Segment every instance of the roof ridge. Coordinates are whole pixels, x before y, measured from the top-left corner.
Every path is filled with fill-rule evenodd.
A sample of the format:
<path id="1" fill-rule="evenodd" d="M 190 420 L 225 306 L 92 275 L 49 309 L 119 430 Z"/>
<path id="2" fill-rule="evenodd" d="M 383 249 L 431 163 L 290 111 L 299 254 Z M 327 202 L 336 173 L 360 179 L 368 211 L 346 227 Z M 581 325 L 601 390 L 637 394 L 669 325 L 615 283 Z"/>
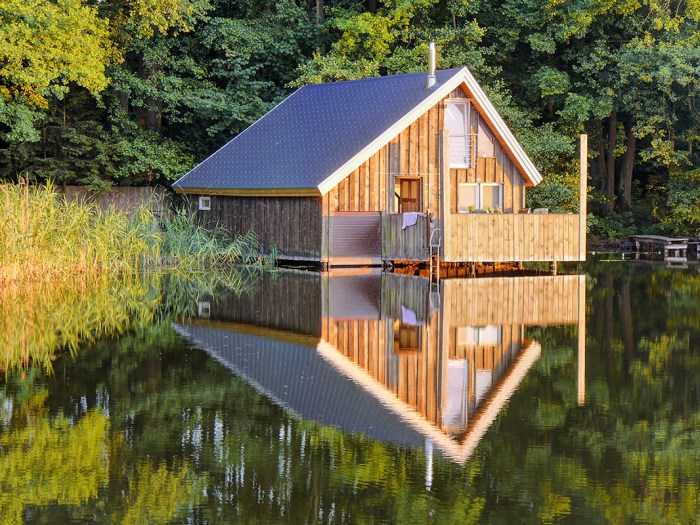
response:
<path id="1" fill-rule="evenodd" d="M 416 71 L 418 72 L 401 73 L 384 75 L 355 79 L 351 79 L 305 84 L 299 89 L 308 88 L 313 88 L 321 86 L 327 87 L 347 83 L 355 83 L 376 81 L 394 78 L 421 75 L 427 75 L 427 72 L 423 71 Z M 436 74 L 450 72 L 458 72 L 465 67 L 457 67 L 448 69 L 436 70 Z"/>

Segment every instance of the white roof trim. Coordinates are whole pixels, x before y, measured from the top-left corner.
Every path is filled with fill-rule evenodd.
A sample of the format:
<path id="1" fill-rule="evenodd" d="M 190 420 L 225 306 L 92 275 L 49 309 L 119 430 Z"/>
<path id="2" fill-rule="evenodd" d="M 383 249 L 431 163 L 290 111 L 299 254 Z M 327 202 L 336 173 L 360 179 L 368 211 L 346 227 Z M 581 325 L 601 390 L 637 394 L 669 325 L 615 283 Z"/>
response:
<path id="1" fill-rule="evenodd" d="M 323 196 L 327 193 L 366 160 L 378 151 L 393 138 L 415 121 L 424 113 L 441 100 L 462 83 L 465 77 L 461 73 L 467 69 L 463 68 L 447 81 L 437 85 L 435 91 L 403 117 L 375 139 L 317 186 Z"/>
<path id="2" fill-rule="evenodd" d="M 437 89 L 409 112 L 324 180 L 318 187 L 323 196 L 327 193 L 398 134 L 414 122 L 422 115 L 458 87 L 465 84 L 477 103 L 483 110 L 493 127 L 493 131 L 499 136 L 510 151 L 518 167 L 529 181 L 535 186 L 542 181 L 542 176 L 536 168 L 502 118 L 498 113 L 469 70 L 465 66 L 447 81 L 437 85 Z"/>
<path id="3" fill-rule="evenodd" d="M 513 395 L 531 367 L 541 356 L 541 344 L 532 340 L 520 353 L 509 372 L 491 392 L 475 419 L 468 426 L 466 435 L 461 443 L 456 442 L 450 436 L 427 420 L 411 405 L 401 400 L 364 369 L 345 356 L 339 353 L 337 349 L 322 339 L 317 346 L 318 354 L 347 377 L 364 389 L 403 421 L 434 443 L 443 454 L 458 463 L 465 463 L 473 453 L 481 439 L 505 405 Z"/>

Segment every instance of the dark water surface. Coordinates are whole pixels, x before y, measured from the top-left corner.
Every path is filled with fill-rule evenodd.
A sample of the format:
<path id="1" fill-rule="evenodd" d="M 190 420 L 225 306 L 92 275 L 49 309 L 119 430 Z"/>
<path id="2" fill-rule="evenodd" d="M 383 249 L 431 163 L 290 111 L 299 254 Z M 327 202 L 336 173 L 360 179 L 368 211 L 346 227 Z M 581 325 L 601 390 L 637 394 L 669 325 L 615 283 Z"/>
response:
<path id="1" fill-rule="evenodd" d="M 164 283 L 159 292 L 170 310 L 193 312 L 190 316 L 162 314 L 134 333 L 82 345 L 75 354 L 55 359 L 52 374 L 38 366 L 9 374 L 0 384 L 0 523 L 493 523 L 700 523 L 700 273 L 695 269 L 653 268 L 625 261 L 589 265 L 586 276 L 532 276 L 443 281 L 438 287 L 420 278 L 391 275 L 331 275 L 287 273 L 258 277 L 242 295 L 221 289 L 192 296 Z"/>

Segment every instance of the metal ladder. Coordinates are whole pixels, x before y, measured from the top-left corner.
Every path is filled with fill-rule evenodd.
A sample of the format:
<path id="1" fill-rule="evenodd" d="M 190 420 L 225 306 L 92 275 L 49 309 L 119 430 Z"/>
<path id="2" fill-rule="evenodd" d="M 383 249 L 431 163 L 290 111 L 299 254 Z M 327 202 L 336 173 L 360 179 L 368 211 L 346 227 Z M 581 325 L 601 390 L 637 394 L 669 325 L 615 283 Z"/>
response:
<path id="1" fill-rule="evenodd" d="M 428 256 L 429 260 L 429 271 L 431 287 L 434 280 L 434 273 L 436 273 L 435 282 L 438 283 L 440 279 L 440 272 L 439 259 L 437 265 L 437 272 L 434 272 L 434 257 L 439 258 L 441 245 L 441 228 L 436 228 L 431 231 L 429 241 L 429 252 Z"/>

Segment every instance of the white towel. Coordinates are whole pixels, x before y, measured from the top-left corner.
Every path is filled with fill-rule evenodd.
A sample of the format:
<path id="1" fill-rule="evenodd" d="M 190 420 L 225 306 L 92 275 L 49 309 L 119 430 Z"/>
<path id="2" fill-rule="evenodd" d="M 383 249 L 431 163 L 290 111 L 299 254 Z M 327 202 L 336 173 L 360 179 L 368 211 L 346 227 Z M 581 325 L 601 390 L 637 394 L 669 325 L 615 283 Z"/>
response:
<path id="1" fill-rule="evenodd" d="M 407 212 L 402 214 L 403 215 L 402 220 L 402 230 L 407 228 L 416 224 L 418 216 L 426 217 L 427 215 L 425 213 L 417 212 Z"/>
<path id="2" fill-rule="evenodd" d="M 416 313 L 410 309 L 402 305 L 401 309 L 402 311 L 402 317 L 401 322 L 404 324 L 416 326 L 418 323 L 416 317 Z"/>

